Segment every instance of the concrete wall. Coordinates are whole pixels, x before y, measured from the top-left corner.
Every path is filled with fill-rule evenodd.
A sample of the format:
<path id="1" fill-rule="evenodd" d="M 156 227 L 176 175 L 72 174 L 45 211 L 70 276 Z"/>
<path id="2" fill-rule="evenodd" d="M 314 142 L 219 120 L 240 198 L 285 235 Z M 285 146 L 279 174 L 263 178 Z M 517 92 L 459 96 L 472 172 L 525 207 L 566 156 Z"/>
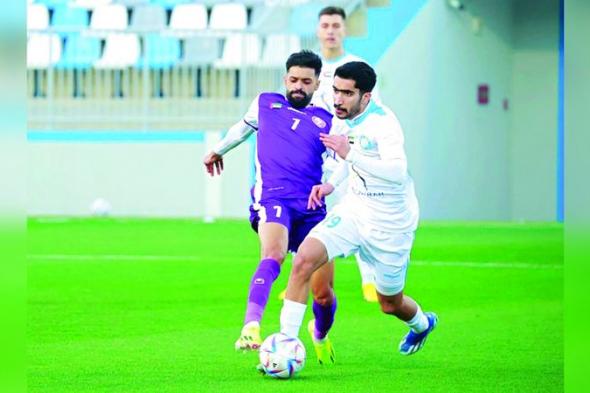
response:
<path id="1" fill-rule="evenodd" d="M 202 158 L 206 151 L 206 143 L 157 142 L 153 143 L 138 142 L 128 143 L 46 142 L 28 144 L 28 160 L 27 199 L 28 213 L 32 215 L 56 215 L 77 216 L 90 215 L 90 206 L 96 198 L 105 198 L 112 206 L 112 216 L 201 217 L 211 214 L 229 217 L 247 217 L 249 204 L 250 170 L 249 164 L 252 145 L 246 142 L 228 154 L 225 160 L 225 170 L 221 178 L 212 179 L 203 171 Z"/>
<path id="2" fill-rule="evenodd" d="M 556 176 L 558 81 L 558 2 L 554 0 L 528 0 L 516 2 L 514 6 L 513 68 L 512 121 L 510 130 L 511 190 L 512 219 L 545 220 L 554 220 L 556 216 Z"/>
<path id="3" fill-rule="evenodd" d="M 410 169 L 415 177 L 424 219 L 510 220 L 555 220 L 555 153 L 557 98 L 557 10 L 550 6 L 551 1 L 468 1 L 464 12 L 450 8 L 444 0 L 431 0 L 387 51 L 377 67 L 384 101 L 397 113 L 405 130 Z M 491 98 L 488 105 L 478 105 L 476 88 L 480 84 L 488 84 Z M 531 40 L 529 32 L 532 28 L 537 32 L 536 40 L 541 48 L 531 53 L 522 47 Z M 504 110 L 504 98 L 509 105 Z"/>

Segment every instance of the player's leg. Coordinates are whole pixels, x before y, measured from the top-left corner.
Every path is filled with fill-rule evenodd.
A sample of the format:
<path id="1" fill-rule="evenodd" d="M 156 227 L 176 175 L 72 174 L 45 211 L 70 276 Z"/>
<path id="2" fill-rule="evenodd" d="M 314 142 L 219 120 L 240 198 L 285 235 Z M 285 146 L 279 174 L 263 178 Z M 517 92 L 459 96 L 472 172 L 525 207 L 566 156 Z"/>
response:
<path id="1" fill-rule="evenodd" d="M 312 307 L 314 318 L 308 322 L 308 331 L 312 339 L 319 364 L 328 365 L 335 363 L 335 355 L 333 347 L 328 335 L 328 333 L 334 322 L 334 318 L 337 306 L 337 301 L 333 290 L 334 270 L 334 263 L 331 261 L 322 266 L 312 274 L 311 281 L 311 289 L 313 297 L 313 305 Z"/>
<path id="2" fill-rule="evenodd" d="M 374 272 L 372 266 L 367 262 L 362 260 L 362 259 L 358 252 L 355 256 L 361 277 L 362 289 L 363 297 L 366 301 L 371 302 L 378 302 L 377 295 L 374 277 Z"/>
<path id="3" fill-rule="evenodd" d="M 288 248 L 290 220 L 288 209 L 277 201 L 270 201 L 259 206 L 256 213 L 258 221 L 253 221 L 253 225 L 258 232 L 261 250 L 261 259 L 251 279 L 248 295 L 248 299 L 243 328 L 239 337 L 235 344 L 236 350 L 257 350 L 261 344 L 260 329 L 260 323 L 268 300 L 272 285 L 279 275 L 281 266 L 283 262 Z"/>
<path id="4" fill-rule="evenodd" d="M 387 314 L 393 315 L 406 323 L 410 330 L 402 340 L 399 345 L 399 352 L 404 355 L 409 355 L 414 353 L 421 349 L 425 342 L 427 337 L 437 325 L 438 319 L 436 314 L 432 312 L 423 312 L 420 306 L 410 297 L 401 292 L 392 296 L 384 295 L 378 292 L 378 296 L 382 311 Z"/>
<path id="5" fill-rule="evenodd" d="M 357 251 L 358 245 L 358 234 L 353 213 L 354 209 L 350 206 L 342 204 L 335 207 L 332 213 L 327 216 L 321 223 L 314 227 L 298 249 L 294 261 L 287 289 L 287 294 L 281 312 L 281 332 L 291 336 L 298 336 L 305 311 L 311 282 L 311 277 L 314 272 L 330 260 L 337 256 L 349 255 Z"/>
<path id="6" fill-rule="evenodd" d="M 392 315 L 403 321 L 410 328 L 410 332 L 402 340 L 399 347 L 400 353 L 407 355 L 417 352 L 424 345 L 426 338 L 435 327 L 437 323 L 436 313 L 424 313 L 415 300 L 403 293 L 410 253 L 414 237 L 413 233 L 399 234 L 388 234 L 381 232 L 375 231 L 365 240 L 361 250 L 362 254 L 374 259 L 375 280 L 378 298 L 382 311 L 387 314 Z"/>
<path id="7" fill-rule="evenodd" d="M 312 273 L 328 261 L 328 254 L 326 248 L 322 242 L 316 238 L 308 237 L 304 241 L 299 248 L 294 260 L 287 288 L 287 293 L 280 316 L 281 332 L 291 336 L 297 337 L 304 317 L 310 286 L 310 281 Z"/>

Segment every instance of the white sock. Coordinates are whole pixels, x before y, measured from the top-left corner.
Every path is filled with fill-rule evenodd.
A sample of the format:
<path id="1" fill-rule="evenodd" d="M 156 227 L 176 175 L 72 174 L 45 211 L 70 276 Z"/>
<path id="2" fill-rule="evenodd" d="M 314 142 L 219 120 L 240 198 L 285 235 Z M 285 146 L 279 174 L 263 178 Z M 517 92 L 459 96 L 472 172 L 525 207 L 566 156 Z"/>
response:
<path id="1" fill-rule="evenodd" d="M 417 311 L 417 312 L 413 318 L 409 321 L 405 322 L 415 333 L 420 333 L 424 331 L 428 328 L 429 324 L 428 320 L 426 316 L 422 311 L 419 305 Z"/>
<path id="2" fill-rule="evenodd" d="M 299 331 L 302 324 L 306 309 L 308 305 L 285 299 L 281 312 L 280 317 L 280 332 L 292 337 L 298 337 Z"/>
<path id="3" fill-rule="evenodd" d="M 361 275 L 362 285 L 369 284 L 375 284 L 373 267 L 366 262 L 361 259 L 359 253 L 356 253 L 355 256 L 359 269 Z"/>

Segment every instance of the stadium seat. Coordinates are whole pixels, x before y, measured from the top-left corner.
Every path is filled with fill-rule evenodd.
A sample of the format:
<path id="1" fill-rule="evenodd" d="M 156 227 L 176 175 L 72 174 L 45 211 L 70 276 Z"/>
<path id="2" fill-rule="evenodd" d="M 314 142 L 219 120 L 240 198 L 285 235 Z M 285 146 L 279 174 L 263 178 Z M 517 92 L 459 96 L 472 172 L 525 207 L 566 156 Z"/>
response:
<path id="1" fill-rule="evenodd" d="M 112 0 L 74 0 L 71 2 L 72 6 L 77 7 L 93 10 L 99 7 L 103 6 L 108 5 L 114 1 Z"/>
<path id="2" fill-rule="evenodd" d="M 101 52 L 101 45 L 99 39 L 92 37 L 85 37 L 78 34 L 72 34 L 67 37 L 62 58 L 55 68 L 66 69 L 89 69 L 100 58 Z"/>
<path id="3" fill-rule="evenodd" d="M 244 30 L 247 26 L 247 13 L 245 5 L 240 3 L 224 3 L 214 5 L 211 12 L 211 16 L 209 26 L 210 29 L 215 30 Z"/>
<path id="4" fill-rule="evenodd" d="M 320 11 L 324 5 L 318 2 L 312 2 L 294 7 L 291 13 L 289 25 L 289 31 L 301 37 L 310 37 L 315 35 L 316 31 L 316 22 Z M 313 20 L 313 23 L 309 22 Z"/>
<path id="5" fill-rule="evenodd" d="M 95 63 L 95 67 L 99 69 L 122 69 L 136 65 L 140 56 L 140 44 L 138 36 L 132 33 L 114 33 L 107 36 L 103 54 L 101 58 Z"/>
<path id="6" fill-rule="evenodd" d="M 132 14 L 130 27 L 135 30 L 142 31 L 147 31 L 162 30 L 166 28 L 167 24 L 167 18 L 165 10 L 159 5 L 146 4 L 135 7 Z"/>
<path id="7" fill-rule="evenodd" d="M 259 36 L 250 32 L 245 34 L 232 34 L 227 37 L 223 51 L 222 58 L 215 62 L 215 66 L 219 68 L 239 68 L 243 66 L 256 65 L 260 60 L 261 45 Z"/>
<path id="8" fill-rule="evenodd" d="M 97 7 L 92 14 L 90 24 L 90 28 L 100 35 L 107 35 L 115 30 L 125 30 L 128 26 L 128 18 L 127 9 L 125 6 L 118 4 L 109 4 Z"/>
<path id="9" fill-rule="evenodd" d="M 170 22 L 170 29 L 175 30 L 203 30 L 207 28 L 207 12 L 206 7 L 202 4 L 181 4 L 174 7 L 172 11 Z"/>
<path id="10" fill-rule="evenodd" d="M 194 0 L 151 0 L 151 3 L 159 5 L 167 9 L 171 9 L 178 5 L 182 4 L 193 3 L 196 1 Z"/>
<path id="11" fill-rule="evenodd" d="M 125 6 L 129 8 L 150 4 L 152 2 L 149 0 L 113 0 L 112 2 L 115 4 L 120 4 Z"/>
<path id="12" fill-rule="evenodd" d="M 220 44 L 219 39 L 212 37 L 190 37 L 185 40 L 184 51 L 184 55 L 179 65 L 188 66 L 199 66 L 209 64 L 213 64 L 213 62 L 219 58 Z"/>
<path id="13" fill-rule="evenodd" d="M 62 5 L 54 9 L 52 21 L 52 26 L 56 29 L 58 34 L 63 37 L 73 34 L 78 34 L 80 30 L 87 28 L 89 24 L 89 13 L 84 9 Z"/>
<path id="14" fill-rule="evenodd" d="M 43 30 L 49 28 L 49 13 L 48 9 L 45 5 L 41 4 L 31 4 L 27 6 L 27 29 L 32 30 Z"/>
<path id="15" fill-rule="evenodd" d="M 274 67 L 280 67 L 284 66 L 285 60 L 293 53 L 301 50 L 301 43 L 299 37 L 295 35 L 283 34 L 272 34 L 267 36 L 262 57 L 261 66 Z"/>
<path id="16" fill-rule="evenodd" d="M 55 8 L 60 6 L 67 5 L 73 1 L 71 0 L 35 0 L 31 2 L 33 2 L 39 4 L 43 4 L 49 8 Z"/>
<path id="17" fill-rule="evenodd" d="M 60 37 L 56 34 L 33 33 L 30 36 L 27 43 L 27 68 L 32 69 L 45 69 L 56 64 L 60 60 L 62 51 L 62 43 Z"/>
<path id="18" fill-rule="evenodd" d="M 138 64 L 138 67 L 142 68 L 157 69 L 169 69 L 179 61 L 180 57 L 180 44 L 179 40 L 173 37 L 163 37 L 158 34 L 148 34 L 145 38 L 143 48 L 144 48 L 143 55 Z"/>

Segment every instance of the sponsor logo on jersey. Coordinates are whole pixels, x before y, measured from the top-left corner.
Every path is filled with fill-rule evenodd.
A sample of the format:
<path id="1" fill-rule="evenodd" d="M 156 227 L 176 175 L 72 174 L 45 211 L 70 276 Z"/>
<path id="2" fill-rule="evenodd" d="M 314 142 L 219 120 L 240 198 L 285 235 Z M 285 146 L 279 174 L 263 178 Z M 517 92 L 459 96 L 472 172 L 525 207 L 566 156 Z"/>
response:
<path id="1" fill-rule="evenodd" d="M 359 139 L 359 143 L 362 149 L 367 150 L 374 150 L 376 147 L 376 143 L 364 135 L 362 135 L 357 139 Z"/>
<path id="2" fill-rule="evenodd" d="M 317 127 L 321 128 L 325 128 L 327 124 L 326 123 L 324 120 L 319 117 L 315 116 L 312 116 L 312 120 Z"/>
<path id="3" fill-rule="evenodd" d="M 254 284 L 259 285 L 263 285 L 265 282 L 266 281 L 262 278 L 257 278 L 254 280 Z"/>
<path id="4" fill-rule="evenodd" d="M 278 102 L 273 102 L 275 103 L 271 103 L 271 109 L 278 109 L 282 108 L 282 103 Z"/>

